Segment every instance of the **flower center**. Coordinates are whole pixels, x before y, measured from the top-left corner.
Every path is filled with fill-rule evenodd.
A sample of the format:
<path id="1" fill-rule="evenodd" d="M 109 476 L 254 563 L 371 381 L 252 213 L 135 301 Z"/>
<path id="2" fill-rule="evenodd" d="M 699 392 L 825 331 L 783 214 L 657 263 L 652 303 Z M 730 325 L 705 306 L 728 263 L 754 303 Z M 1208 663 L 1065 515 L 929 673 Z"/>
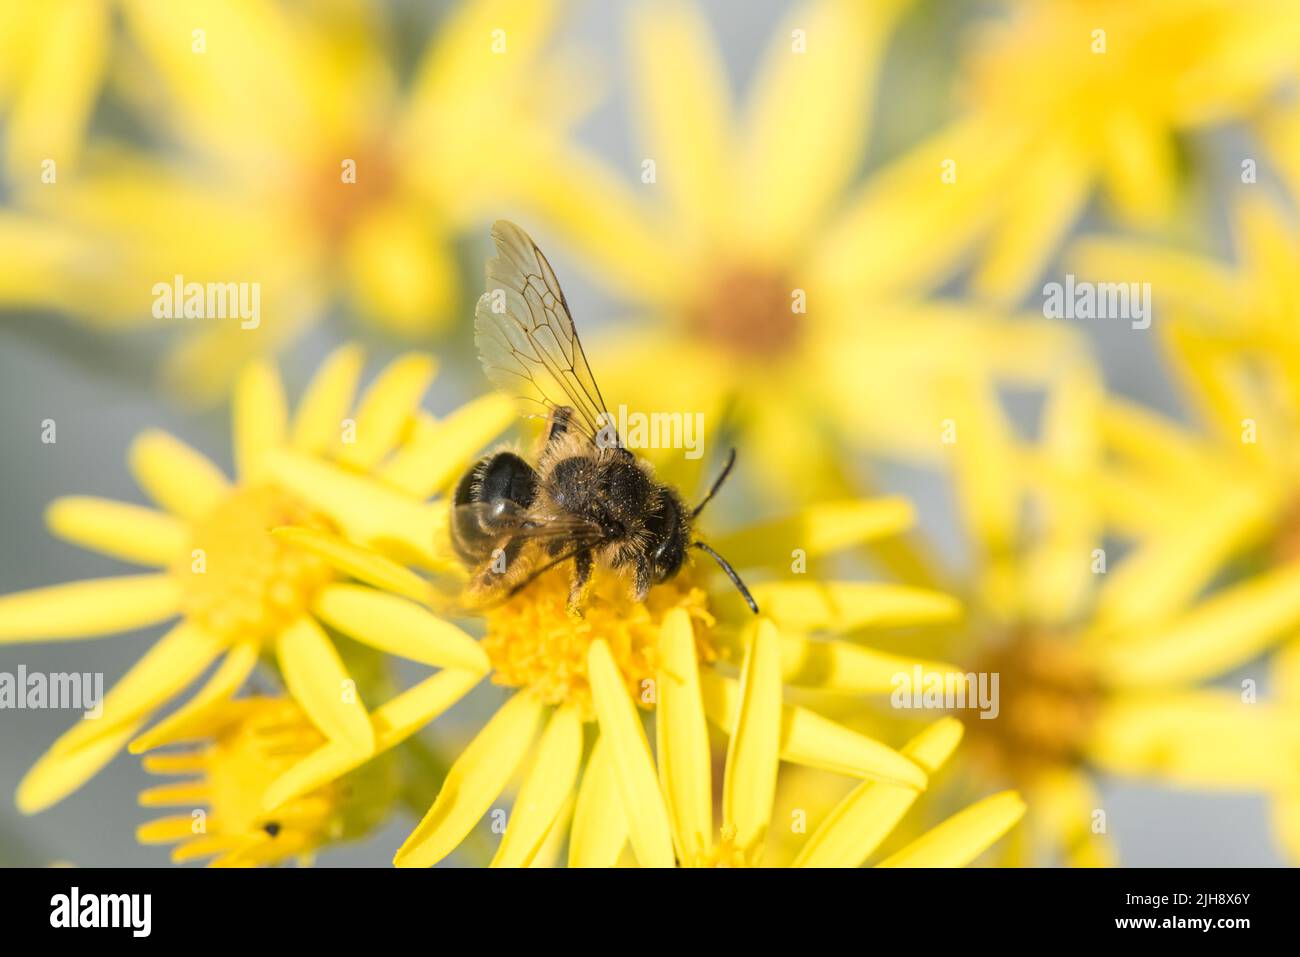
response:
<path id="1" fill-rule="evenodd" d="M 642 708 L 652 709 L 656 700 L 654 677 L 657 671 L 659 634 L 663 618 L 673 608 L 684 608 L 696 624 L 697 652 L 702 660 L 712 660 L 716 653 L 706 634 L 715 621 L 708 611 L 706 594 L 686 581 L 686 573 L 651 589 L 645 603 L 634 602 L 623 579 L 600 569 L 594 572 L 595 579 L 580 619 L 570 616 L 565 608 L 569 593 L 570 570 L 562 566 L 538 579 L 512 599 L 486 611 L 487 632 L 482 642 L 492 664 L 494 682 L 508 687 L 530 687 L 546 704 L 574 704 L 587 721 L 594 718 L 587 672 L 587 653 L 593 639 L 605 639 L 633 700 Z"/>
<path id="2" fill-rule="evenodd" d="M 1287 510 L 1277 524 L 1277 530 L 1273 537 L 1270 550 L 1274 561 L 1284 563 L 1300 560 L 1300 501 L 1296 501 Z"/>
<path id="3" fill-rule="evenodd" d="M 961 713 L 970 733 L 972 750 L 1010 778 L 1024 779 L 1042 768 L 1079 765 L 1084 761 L 1087 740 L 1097 712 L 1102 689 L 1099 681 L 1075 647 L 1053 637 L 1026 630 L 1017 633 L 986 657 L 982 670 L 999 675 L 999 708 L 997 718 L 983 719 L 978 711 L 968 710 Z"/>
<path id="4" fill-rule="evenodd" d="M 780 273 L 759 269 L 740 267 L 720 270 L 717 279 L 706 287 L 694 306 L 687 311 L 686 320 L 690 330 L 743 359 L 768 361 L 787 356 L 799 342 L 803 320 L 801 298 Z"/>
<path id="5" fill-rule="evenodd" d="M 700 855 L 692 863 L 693 867 L 722 869 L 743 868 L 752 866 L 745 852 L 736 842 L 736 833 L 734 828 L 724 828 L 720 830 L 719 838 L 713 845 L 709 853 Z"/>
<path id="6" fill-rule="evenodd" d="M 316 589 L 331 578 L 330 568 L 319 557 L 272 535 L 271 528 L 292 525 L 322 529 L 329 526 L 293 497 L 269 487 L 250 487 L 238 489 L 193 527 L 190 556 L 176 570 L 184 584 L 182 607 L 186 616 L 215 635 L 231 640 L 268 637 L 302 614 Z"/>
<path id="7" fill-rule="evenodd" d="M 377 139 L 341 152 L 342 158 L 337 165 L 325 164 L 319 174 L 311 178 L 303 196 L 305 216 L 316 224 L 320 234 L 332 245 L 341 243 L 367 210 L 381 203 L 392 191 L 394 179 L 390 150 Z"/>

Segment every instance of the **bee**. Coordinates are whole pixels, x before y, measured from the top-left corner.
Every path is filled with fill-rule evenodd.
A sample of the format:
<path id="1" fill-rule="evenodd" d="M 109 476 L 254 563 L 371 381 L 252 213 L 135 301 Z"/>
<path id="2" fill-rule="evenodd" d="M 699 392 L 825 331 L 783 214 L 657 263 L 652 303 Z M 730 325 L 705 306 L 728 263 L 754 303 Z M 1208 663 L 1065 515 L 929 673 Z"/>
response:
<path id="1" fill-rule="evenodd" d="M 759 609 L 746 586 L 726 559 L 694 536 L 694 522 L 731 472 L 735 462 L 734 449 L 701 502 L 690 508 L 676 489 L 655 479 L 650 463 L 629 450 L 618 433 L 584 353 L 567 301 L 549 261 L 526 233 L 511 222 L 497 221 L 490 231 L 498 254 L 486 263 L 487 289 L 475 308 L 475 340 L 485 372 L 494 385 L 519 399 L 529 417 L 547 417 L 533 463 L 509 449 L 482 456 L 460 479 L 455 490 L 449 527 L 454 550 L 471 573 L 470 596 L 515 595 L 547 570 L 572 561 L 568 611 L 579 617 L 596 567 L 608 568 L 627 579 L 632 597 L 643 602 L 652 586 L 669 581 L 681 570 L 689 549 L 700 549 L 715 560 L 756 614 Z"/>

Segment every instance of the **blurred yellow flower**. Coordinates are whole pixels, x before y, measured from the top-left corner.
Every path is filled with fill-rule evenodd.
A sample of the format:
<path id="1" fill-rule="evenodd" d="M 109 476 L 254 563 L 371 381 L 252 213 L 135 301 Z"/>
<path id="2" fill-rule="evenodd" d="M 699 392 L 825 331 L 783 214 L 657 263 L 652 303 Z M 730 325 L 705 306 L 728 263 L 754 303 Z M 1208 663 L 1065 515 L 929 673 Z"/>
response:
<path id="1" fill-rule="evenodd" d="M 146 755 L 142 761 L 147 772 L 184 779 L 144 789 L 138 798 L 142 807 L 187 809 L 139 826 L 136 838 L 144 844 L 176 844 L 170 855 L 174 864 L 210 858 L 210 866 L 276 865 L 290 860 L 309 864 L 318 847 L 360 837 L 385 819 L 397 796 L 396 768 L 392 761 L 372 760 L 361 769 L 270 811 L 264 808 L 259 798 L 277 778 L 327 742 L 297 703 L 289 698 L 251 697 L 219 702 L 175 739 L 189 742 L 185 749 Z M 172 744 L 170 737 L 157 743 Z"/>
<path id="2" fill-rule="evenodd" d="M 198 399 L 215 397 L 250 355 L 286 345 L 339 300 L 391 331 L 414 337 L 446 326 L 459 299 L 454 237 L 503 207 L 524 203 L 540 183 L 523 155 L 531 141 L 560 137 L 587 99 L 552 96 L 573 73 L 564 57 L 542 56 L 560 3 L 513 0 L 471 0 L 448 13 L 408 82 L 395 74 L 388 27 L 373 7 L 345 0 L 290 5 L 262 0 L 206 5 L 200 18 L 183 3 L 123 0 L 124 52 L 113 65 L 122 94 L 169 152 L 146 152 L 123 143 L 95 142 L 80 176 L 28 192 L 26 204 L 66 236 L 59 272 L 67 289 L 48 289 L 48 301 L 107 328 L 159 328 L 152 302 L 158 283 L 256 283 L 261 307 L 255 328 L 213 316 L 176 323 L 194 325 L 168 366 L 174 383 Z"/>
<path id="3" fill-rule="evenodd" d="M 614 284 L 646 318 L 663 321 L 594 337 L 604 388 L 630 409 L 697 409 L 719 431 L 734 424 L 744 430 L 739 444 L 760 484 L 810 500 L 843 493 L 850 449 L 869 447 L 912 456 L 936 457 L 944 421 L 956 411 L 934 401 L 933 382 L 1008 374 L 1051 380 L 1053 367 L 1074 353 L 1054 327 L 1007 326 L 1000 315 L 948 302 L 919 304 L 911 297 L 949 275 L 986 218 L 988 197 L 965 179 L 945 184 L 940 159 L 925 145 L 924 176 L 917 159 L 903 158 L 858 185 L 885 43 L 900 3 L 874 4 L 823 0 L 797 4 L 773 32 L 743 113 L 733 106 L 724 66 L 702 15 L 693 3 L 644 4 L 626 31 L 643 157 L 639 190 L 657 201 L 652 205 L 600 161 L 571 146 L 549 156 L 548 222 L 578 247 L 593 274 Z M 672 376 L 645 376 L 645 368 L 672 369 Z M 788 482 L 791 463 L 800 463 L 800 481 Z"/>
<path id="4" fill-rule="evenodd" d="M 1141 552 L 1120 562 L 1109 559 L 1103 546 L 1104 510 L 1115 485 L 1102 458 L 1107 421 L 1096 380 L 1084 377 L 1063 384 L 1043 411 L 1039 439 L 1031 445 L 1017 436 L 996 403 L 969 403 L 954 450 L 954 476 L 973 548 L 970 584 L 963 592 L 971 609 L 970 621 L 940 647 L 969 673 L 999 675 L 999 703 L 994 717 L 963 710 L 969 737 L 968 781 L 1012 781 L 1029 804 L 1029 859 L 1038 862 L 1061 855 L 1068 864 L 1098 864 L 1113 861 L 1103 803 L 1093 787 L 1094 772 L 1174 787 L 1271 793 L 1294 790 L 1300 779 L 1293 756 L 1300 741 L 1300 714 L 1294 707 L 1256 701 L 1247 691 L 1204 686 L 1247 662 L 1282 635 L 1274 626 L 1300 610 L 1295 566 L 1274 572 L 1268 579 L 1194 600 L 1195 591 L 1168 580 L 1190 574 L 1189 567 L 1167 551 L 1168 565 L 1152 565 Z M 1148 497 L 1180 496 L 1177 485 L 1149 477 Z M 1169 445 L 1147 446 L 1146 455 L 1158 456 Z M 1184 512 L 1182 522 L 1194 526 L 1201 516 Z M 1166 601 L 1171 591 L 1183 600 Z"/>
<path id="5" fill-rule="evenodd" d="M 1229 0 L 1068 0 L 1047 4 L 1026 0 L 1007 0 L 1005 18 L 991 19 L 976 33 L 960 73 L 958 91 L 965 113 L 956 121 L 947 146 L 958 168 L 990 165 L 989 143 L 999 143 L 994 161 L 1002 170 L 987 175 L 991 233 L 971 282 L 976 293 L 1009 303 L 1019 299 L 1057 252 L 1060 243 L 1100 188 L 1125 222 L 1144 227 L 1160 226 L 1173 214 L 1182 178 L 1179 136 L 1248 117 L 1297 74 L 1300 21 L 1288 0 L 1263 0 L 1245 5 Z"/>
<path id="6" fill-rule="evenodd" d="M 1300 232 L 1267 199 L 1244 192 L 1235 203 L 1232 220 L 1237 257 L 1234 265 L 1197 253 L 1134 240 L 1091 238 L 1077 244 L 1074 259 L 1080 272 L 1093 276 L 1132 276 L 1150 282 L 1160 315 L 1153 327 L 1184 394 L 1209 434 L 1189 430 L 1126 402 L 1110 403 L 1103 424 L 1115 482 L 1108 498 L 1111 524 L 1139 541 L 1134 575 L 1146 578 L 1157 569 L 1178 570 L 1152 594 L 1152 584 L 1131 583 L 1132 602 L 1159 609 L 1185 601 L 1205 588 L 1232 559 L 1255 552 L 1269 570 L 1300 560 L 1300 370 L 1300 342 L 1295 321 L 1300 287 L 1293 264 L 1300 251 Z"/>
<path id="7" fill-rule="evenodd" d="M 438 508 L 413 504 L 410 494 L 429 495 L 440 474 L 454 478 L 474 452 L 513 417 L 509 402 L 490 399 L 470 404 L 441 423 L 416 411 L 435 369 L 432 358 L 415 353 L 397 359 L 375 379 L 352 410 L 363 358 L 357 348 L 345 345 L 328 358 L 307 388 L 291 421 L 281 382 L 273 366 L 258 360 L 242 372 L 234 397 L 234 455 L 239 479 L 233 484 L 203 455 L 162 431 L 145 432 L 132 444 L 129 459 L 135 479 L 162 510 L 90 497 L 65 497 L 51 503 L 46 518 L 54 535 L 113 557 L 157 569 L 146 574 L 98 579 L 29 590 L 0 597 L 0 642 L 69 640 L 143 628 L 180 616 L 179 622 L 129 670 L 105 698 L 102 717 L 81 721 L 62 736 L 27 774 L 18 788 L 17 805 L 28 814 L 52 805 L 85 782 L 128 742 L 138 752 L 185 728 L 237 691 L 267 649 L 274 649 L 286 686 L 333 749 L 360 760 L 374 752 L 377 738 L 370 715 L 320 622 L 328 623 L 361 642 L 445 670 L 414 694 L 444 692 L 451 702 L 471 688 L 486 669 L 486 658 L 473 639 L 451 626 L 395 635 L 383 627 L 384 613 L 403 600 L 342 579 L 381 584 L 393 592 L 424 598 L 426 582 L 403 567 L 360 552 L 337 536 L 341 529 L 359 539 L 377 528 L 415 557 L 429 552 Z M 337 461 L 341 467 L 382 476 L 370 498 L 355 499 L 342 528 L 270 479 L 268 466 L 281 449 Z M 144 722 L 219 659 L 220 663 L 191 701 L 141 736 Z"/>
<path id="8" fill-rule="evenodd" d="M 1162 319 L 1156 325 L 1166 356 L 1204 430 L 1188 428 L 1127 402 L 1110 402 L 1103 420 L 1111 479 L 1107 488 L 1108 524 L 1136 542 L 1124 576 L 1114 582 L 1112 606 L 1158 615 L 1206 591 L 1204 630 L 1174 636 L 1223 669 L 1241 666 L 1286 640 L 1272 667 L 1275 684 L 1266 696 L 1270 704 L 1300 723 L 1295 634 L 1300 626 L 1300 359 L 1296 320 L 1300 289 L 1293 263 L 1300 254 L 1300 234 L 1291 218 L 1251 186 L 1243 187 L 1231 211 L 1236 261 L 1229 264 L 1199 253 L 1129 240 L 1093 238 L 1077 244 L 1077 268 L 1092 275 L 1138 276 L 1152 283 Z M 1300 788 L 1283 780 L 1272 807 L 1276 830 L 1293 859 L 1300 859 Z M 1295 756 L 1300 736 L 1293 734 L 1288 754 Z"/>

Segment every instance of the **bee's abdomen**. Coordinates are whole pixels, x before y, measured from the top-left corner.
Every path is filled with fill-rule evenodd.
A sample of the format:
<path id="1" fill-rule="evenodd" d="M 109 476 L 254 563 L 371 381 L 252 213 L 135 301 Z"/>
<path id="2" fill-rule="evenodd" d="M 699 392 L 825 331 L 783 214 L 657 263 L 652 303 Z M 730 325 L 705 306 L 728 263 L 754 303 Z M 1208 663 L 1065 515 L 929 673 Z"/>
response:
<path id="1" fill-rule="evenodd" d="M 468 565 L 475 566 L 489 559 L 508 529 L 508 524 L 494 522 L 492 508 L 474 510 L 457 507 L 471 504 L 500 505 L 504 511 L 509 505 L 528 509 L 536 499 L 538 482 L 536 472 L 519 456 L 510 452 L 500 452 L 481 459 L 460 479 L 455 491 L 450 529 L 452 544 L 459 558 Z"/>

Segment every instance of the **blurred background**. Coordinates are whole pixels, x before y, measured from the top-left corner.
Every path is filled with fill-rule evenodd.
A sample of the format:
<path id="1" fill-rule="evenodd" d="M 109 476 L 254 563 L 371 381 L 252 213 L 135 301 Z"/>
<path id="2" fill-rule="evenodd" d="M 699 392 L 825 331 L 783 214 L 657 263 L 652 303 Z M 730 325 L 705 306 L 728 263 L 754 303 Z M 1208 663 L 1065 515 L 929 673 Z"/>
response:
<path id="1" fill-rule="evenodd" d="M 130 568 L 51 539 L 43 524 L 42 509 L 53 496 L 83 492 L 142 503 L 125 467 L 125 450 L 136 432 L 155 425 L 181 436 L 230 470 L 229 417 L 222 401 L 177 399 L 157 373 L 174 344 L 142 324 L 119 334 L 110 322 L 79 321 L 52 295 L 47 303 L 5 308 L 0 326 L 0 593 L 81 578 L 126 573 Z M 168 849 L 137 845 L 133 829 L 151 814 L 136 805 L 136 793 L 150 783 L 135 757 L 122 755 L 89 785 L 55 807 L 30 819 L 18 814 L 9 795 L 25 771 L 69 722 L 68 714 L 55 711 L 4 711 L 0 721 L 0 864 L 166 865 Z M 433 336 L 393 336 L 392 325 L 357 322 L 350 298 L 325 296 L 312 307 L 317 316 L 278 357 L 292 397 L 332 346 L 351 338 L 365 343 L 369 357 L 367 377 L 413 342 L 442 356 L 443 364 L 427 406 L 441 414 L 485 389 L 467 332 L 488 249 L 487 224 L 499 215 L 530 224 L 528 205 L 507 199 L 497 209 L 468 212 L 452 232 L 457 293 L 445 310 L 453 318 Z M 1268 830 L 1264 798 L 1185 792 L 1105 781 L 1101 787 L 1114 834 L 1127 865 L 1281 865 Z M 869 150 L 857 175 L 863 179 L 953 117 L 956 62 L 971 24 L 1000 16 L 998 5 L 919 0 L 905 11 L 884 59 Z M 623 48 L 631 2 L 591 0 L 567 5 L 545 49 L 581 51 L 581 68 L 558 87 L 583 115 L 574 121 L 574 137 L 634 183 L 642 161 Z M 1108 388 L 1181 419 L 1184 413 L 1150 337 L 1131 334 L 1122 323 L 1080 323 L 1095 348 Z M 777 0 L 711 0 L 700 5 L 719 45 L 733 93 L 742 101 L 762 52 L 792 6 Z M 138 118 L 141 74 L 115 58 L 132 56 L 124 46 L 108 46 L 107 84 L 94 98 L 89 137 L 145 144 L 187 177 L 204 173 Z M 42 645 L 0 645 L 0 670 L 101 671 L 110 686 L 162 630 L 147 633 Z M 436 35 L 454 4 L 392 1 L 367 5 L 325 3 L 340 17 L 356 6 L 370 6 L 384 26 L 376 46 L 399 81 L 417 70 L 426 37 Z M 624 321 L 629 308 L 544 224 L 535 229 L 598 356 L 603 331 Z M 887 460 L 872 464 L 885 489 L 913 499 L 923 526 L 956 562 L 964 555 L 951 491 L 940 474 Z M 1249 133 L 1232 123 L 1182 138 L 1182 163 L 1194 171 L 1234 170 Z M 462 745 L 503 697 L 498 688 L 482 687 L 424 735 L 432 745 Z M 415 818 L 398 817 L 362 842 L 322 851 L 321 865 L 385 864 Z M 1214 193 L 1215 175 L 1197 177 L 1196 202 L 1212 251 L 1227 251 L 1225 204 Z M 0 186 L 0 196 L 13 211 L 35 208 L 29 192 L 10 175 Z M 181 242 L 202 227 L 180 213 L 157 232 Z M 1077 236 L 1101 228 L 1106 218 L 1091 205 L 1071 230 Z M 106 30 L 119 30 L 114 3 L 85 3 L 105 16 Z M 48 418 L 58 422 L 58 443 L 40 444 L 40 423 Z M 959 273 L 939 295 L 960 297 L 965 279 Z M 0 149 L 11 129 L 0 120 Z M 1060 275 L 1056 258 L 1044 275 Z"/>

